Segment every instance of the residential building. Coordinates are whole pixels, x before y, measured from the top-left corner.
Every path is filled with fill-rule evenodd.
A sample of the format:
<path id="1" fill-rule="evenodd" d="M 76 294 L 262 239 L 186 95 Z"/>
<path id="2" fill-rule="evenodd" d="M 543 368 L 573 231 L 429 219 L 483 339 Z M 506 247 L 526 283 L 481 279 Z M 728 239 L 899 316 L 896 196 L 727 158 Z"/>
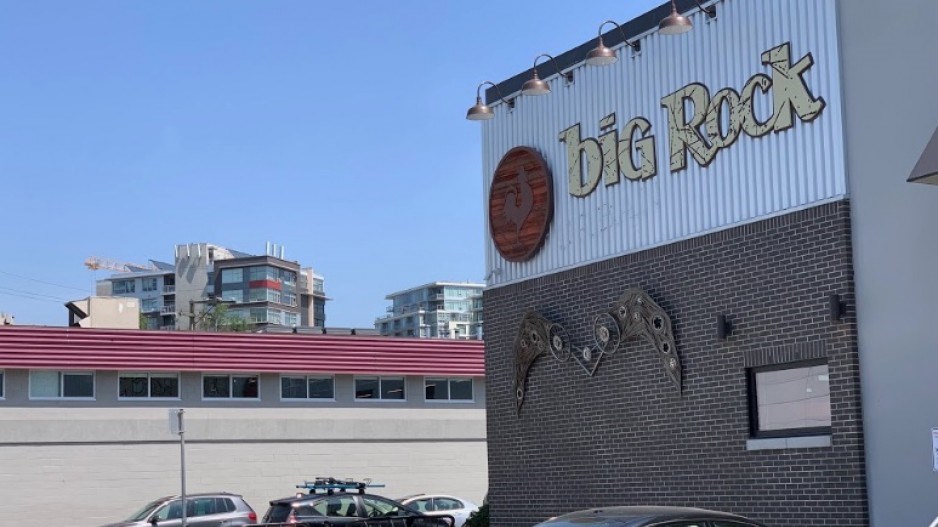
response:
<path id="1" fill-rule="evenodd" d="M 295 485 L 318 476 L 369 478 L 387 486 L 379 493 L 394 497 L 433 490 L 450 493 L 480 502 L 487 489 L 485 399 L 483 344 L 478 341 L 400 339 L 376 336 L 142 331 L 12 326 L 0 326 L 0 491 L 0 516 L 5 524 L 21 527 L 41 527 L 49 523 L 49 516 L 35 511 L 66 510 L 74 527 L 93 527 L 119 521 L 156 497 L 179 493 L 179 437 L 169 432 L 168 409 L 185 408 L 187 491 L 191 493 L 225 490 L 241 493 L 261 516 L 270 500 L 296 493 Z"/>
<path id="2" fill-rule="evenodd" d="M 375 326 L 381 335 L 426 338 L 482 339 L 481 297 L 484 284 L 465 282 L 434 282 L 389 294 L 386 298 L 392 302 L 387 308 L 387 315 L 376 320 Z"/>
<path id="3" fill-rule="evenodd" d="M 938 220 L 938 68 L 933 67 L 938 2 L 865 0 L 674 0 L 587 41 L 577 42 L 536 67 L 499 82 L 467 116 L 483 119 L 481 134 L 486 243 L 486 365 L 491 523 L 500 527 L 523 527 L 572 510 L 595 506 L 657 504 L 727 510 L 775 527 L 880 527 L 929 525 L 938 514 L 938 406 L 936 346 L 938 342 L 938 244 L 933 230 Z"/>
<path id="4" fill-rule="evenodd" d="M 116 274 L 97 283 L 97 295 L 138 298 L 147 329 L 202 329 L 218 306 L 224 305 L 228 316 L 240 318 L 253 325 L 312 326 L 323 327 L 326 321 L 324 279 L 310 268 L 301 268 L 300 264 L 283 258 L 283 248 L 268 243 L 266 255 L 258 256 L 207 243 L 176 245 L 174 264 L 151 260 L 151 267 L 131 267 L 129 272 Z"/>

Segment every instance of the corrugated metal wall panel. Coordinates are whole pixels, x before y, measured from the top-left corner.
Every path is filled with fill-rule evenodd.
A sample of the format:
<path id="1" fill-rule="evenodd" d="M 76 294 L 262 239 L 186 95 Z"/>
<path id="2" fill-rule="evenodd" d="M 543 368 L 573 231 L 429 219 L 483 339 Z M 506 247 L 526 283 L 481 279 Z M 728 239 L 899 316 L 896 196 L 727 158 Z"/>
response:
<path id="1" fill-rule="evenodd" d="M 34 368 L 124 370 L 291 372 L 314 372 L 370 374 L 457 375 L 480 376 L 484 374 L 484 349 L 482 341 L 372 337 L 301 335 L 229 334 L 124 331 L 60 328 L 0 327 L 0 368 Z"/>
<path id="2" fill-rule="evenodd" d="M 531 261 L 517 263 L 505 261 L 494 247 L 486 225 L 488 286 L 497 286 L 651 247 L 845 196 L 847 192 L 844 164 L 840 71 L 834 0 L 792 0 L 780 1 L 724 0 L 715 3 L 719 16 L 712 20 L 698 10 L 691 14 L 696 29 L 682 36 L 663 36 L 654 31 L 641 36 L 642 53 L 634 56 L 628 48 L 619 48 L 620 61 L 607 67 L 575 66 L 575 83 L 569 84 L 555 75 L 549 79 L 553 93 L 542 97 L 520 96 L 513 110 L 496 103 L 496 119 L 483 123 L 484 196 L 487 201 L 491 179 L 500 158 L 514 146 L 531 146 L 540 152 L 550 167 L 554 181 L 554 220 L 543 248 Z M 742 133 L 734 144 L 719 151 L 709 167 L 699 167 L 688 152 L 687 169 L 672 174 L 669 167 L 669 135 L 666 111 L 660 99 L 695 81 L 708 86 L 711 96 L 727 86 L 739 92 L 755 73 L 771 74 L 770 68 L 761 64 L 761 53 L 790 41 L 792 64 L 811 52 L 816 63 L 803 75 L 813 95 L 823 97 L 827 105 L 817 120 L 802 123 L 796 116 L 793 128 L 754 139 Z M 578 198 L 568 194 L 566 146 L 557 139 L 561 131 L 580 122 L 583 137 L 598 138 L 600 119 L 615 112 L 617 130 L 633 117 L 649 119 L 656 142 L 658 175 L 641 183 L 624 180 L 608 188 L 601 182 L 588 197 Z M 756 96 L 756 115 L 764 119 L 773 113 L 771 94 Z"/>

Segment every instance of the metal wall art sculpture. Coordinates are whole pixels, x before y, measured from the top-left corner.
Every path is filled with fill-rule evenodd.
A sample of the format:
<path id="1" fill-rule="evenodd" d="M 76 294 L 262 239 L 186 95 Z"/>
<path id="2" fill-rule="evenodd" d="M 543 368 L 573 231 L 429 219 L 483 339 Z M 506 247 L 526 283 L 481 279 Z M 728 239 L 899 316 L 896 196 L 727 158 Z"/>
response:
<path id="1" fill-rule="evenodd" d="M 560 362 L 564 362 L 572 356 L 588 375 L 593 375 L 604 356 L 614 354 L 624 340 L 640 336 L 654 347 L 667 374 L 680 395 L 682 391 L 681 367 L 676 348 L 670 319 L 663 309 L 642 290 L 633 287 L 622 295 L 609 312 L 601 313 L 594 318 L 591 329 L 593 343 L 574 349 L 564 328 L 532 310 L 525 313 L 514 343 L 515 357 L 515 388 L 517 409 L 519 414 L 526 395 L 528 373 L 536 359 L 548 351 Z"/>
<path id="2" fill-rule="evenodd" d="M 528 371 L 539 356 L 548 351 L 559 361 L 564 362 L 570 357 L 570 349 L 569 338 L 561 325 L 552 323 L 537 312 L 529 310 L 524 316 L 515 340 L 515 391 L 517 408 L 519 412 L 524 402 L 526 392 Z"/>

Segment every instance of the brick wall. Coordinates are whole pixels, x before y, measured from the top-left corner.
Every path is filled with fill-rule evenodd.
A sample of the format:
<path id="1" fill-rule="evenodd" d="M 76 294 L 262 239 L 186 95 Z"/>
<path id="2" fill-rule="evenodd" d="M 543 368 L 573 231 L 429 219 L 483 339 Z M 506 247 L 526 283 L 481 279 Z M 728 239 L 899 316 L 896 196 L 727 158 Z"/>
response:
<path id="1" fill-rule="evenodd" d="M 528 526 L 554 515 L 595 506 L 649 504 L 695 506 L 731 511 L 763 521 L 771 527 L 855 526 L 868 525 L 850 239 L 849 203 L 842 200 L 669 245 L 486 291 L 485 296 L 489 477 L 492 524 L 498 527 Z M 591 378 L 574 361 L 560 362 L 548 354 L 537 359 L 530 371 L 526 399 L 519 416 L 515 407 L 513 342 L 524 311 L 532 308 L 565 327 L 575 345 L 589 343 L 592 318 L 609 308 L 628 287 L 641 287 L 670 315 L 683 368 L 684 394 L 679 397 L 650 345 L 640 340 L 628 341 L 614 356 L 606 356 Z M 749 432 L 747 368 L 817 357 L 828 358 L 832 408 L 831 447 L 747 450 Z M 840 323 L 830 322 L 828 296 L 841 293 L 849 308 Z M 734 332 L 723 342 L 716 337 L 716 315 L 727 315 Z"/>

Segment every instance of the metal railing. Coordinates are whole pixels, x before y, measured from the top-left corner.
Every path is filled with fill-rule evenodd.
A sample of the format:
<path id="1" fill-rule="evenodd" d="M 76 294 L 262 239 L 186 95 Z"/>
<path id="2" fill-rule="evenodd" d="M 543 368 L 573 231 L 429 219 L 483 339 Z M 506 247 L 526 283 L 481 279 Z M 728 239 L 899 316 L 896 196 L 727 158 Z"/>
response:
<path id="1" fill-rule="evenodd" d="M 173 304 L 168 304 L 161 307 L 160 312 L 162 314 L 174 314 L 175 312 L 175 305 Z"/>
<path id="2" fill-rule="evenodd" d="M 175 292 L 175 285 L 165 285 L 164 283 L 163 287 L 163 291 L 162 289 L 163 294 L 171 294 Z"/>

